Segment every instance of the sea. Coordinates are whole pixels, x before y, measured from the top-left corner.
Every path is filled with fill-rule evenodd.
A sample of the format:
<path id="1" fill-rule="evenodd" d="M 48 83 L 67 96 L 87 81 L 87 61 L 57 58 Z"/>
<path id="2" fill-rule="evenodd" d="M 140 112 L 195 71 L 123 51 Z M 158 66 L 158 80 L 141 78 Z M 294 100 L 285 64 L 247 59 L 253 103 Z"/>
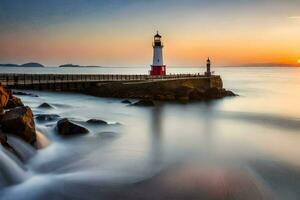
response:
<path id="1" fill-rule="evenodd" d="M 79 200 L 114 199 L 137 199 L 156 200 L 160 199 L 247 200 L 273 199 L 286 200 L 300 200 L 300 68 L 292 67 L 217 67 L 213 69 L 215 74 L 221 75 L 225 88 L 234 92 L 239 96 L 210 101 L 185 103 L 165 102 L 156 102 L 156 107 L 137 107 L 122 103 L 122 99 L 104 98 L 75 93 L 40 91 L 24 91 L 38 96 L 19 96 L 26 105 L 30 106 L 34 114 L 54 114 L 64 118 L 68 118 L 88 129 L 89 134 L 71 137 L 62 137 L 57 134 L 56 120 L 46 122 L 36 121 L 36 128 L 43 136 L 43 141 L 49 145 L 42 149 L 37 150 L 11 135 L 9 140 L 26 159 L 20 161 L 0 147 L 0 199 L 8 200 L 73 199 Z M 148 68 L 13 68 L 0 67 L 0 73 L 86 74 L 148 74 Z M 177 67 L 168 69 L 168 73 L 204 73 L 204 68 Z M 96 125 L 85 123 L 90 119 L 98 119 L 107 121 L 109 125 Z M 45 102 L 53 107 L 49 109 L 38 107 Z M 134 103 L 137 99 L 128 99 Z"/>

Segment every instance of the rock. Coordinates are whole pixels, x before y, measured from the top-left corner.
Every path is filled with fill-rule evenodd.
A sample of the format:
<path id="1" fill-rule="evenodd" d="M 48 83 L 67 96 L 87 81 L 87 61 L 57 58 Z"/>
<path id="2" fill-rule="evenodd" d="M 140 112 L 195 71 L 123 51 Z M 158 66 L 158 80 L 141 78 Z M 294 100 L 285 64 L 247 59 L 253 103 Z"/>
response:
<path id="1" fill-rule="evenodd" d="M 72 135 L 85 134 L 89 132 L 88 129 L 87 129 L 72 122 L 65 118 L 63 119 L 62 119 L 57 122 L 57 126 L 58 132 L 60 135 L 68 136 Z"/>
<path id="2" fill-rule="evenodd" d="M 13 96 L 13 97 L 9 99 L 5 108 L 8 109 L 14 108 L 22 106 L 24 106 L 24 105 L 20 98 Z"/>
<path id="3" fill-rule="evenodd" d="M 132 102 L 126 99 L 127 100 L 123 100 L 121 103 L 127 104 L 131 104 Z"/>
<path id="4" fill-rule="evenodd" d="M 60 118 L 60 116 L 56 114 L 40 114 L 36 115 L 35 119 L 38 121 L 42 122 L 49 121 L 54 121 Z"/>
<path id="5" fill-rule="evenodd" d="M 97 119 L 88 119 L 90 120 L 86 121 L 87 123 L 97 125 L 107 125 L 108 123 L 106 121 Z"/>
<path id="6" fill-rule="evenodd" d="M 132 104 L 134 106 L 146 106 L 150 107 L 151 106 L 155 106 L 154 102 L 152 100 L 148 100 L 145 99 L 141 100 L 137 102 Z"/>
<path id="7" fill-rule="evenodd" d="M 183 103 L 187 103 L 190 99 L 189 96 L 179 96 L 181 97 L 177 97 L 177 100 Z"/>
<path id="8" fill-rule="evenodd" d="M 13 91 L 13 95 L 26 96 L 38 97 L 39 96 L 31 93 L 29 93 L 19 91 Z"/>
<path id="9" fill-rule="evenodd" d="M 24 107 L 18 107 L 10 110 L 5 113 L 3 117 L 1 122 L 2 126 L 2 130 L 7 133 L 15 134 L 17 136 L 21 138 L 25 141 L 31 144 L 33 144 L 36 140 L 36 133 L 32 110 L 29 107 L 25 106 L 27 107 L 22 106 Z"/>
<path id="10" fill-rule="evenodd" d="M 46 103 L 43 103 L 37 107 L 42 108 L 49 109 L 53 108 L 50 104 Z"/>
<path id="11" fill-rule="evenodd" d="M 205 90 L 205 95 L 206 99 L 217 99 L 222 98 L 228 96 L 235 96 L 237 95 L 232 92 L 233 91 L 228 91 L 224 89 L 212 88 L 211 88 L 206 91 Z"/>
<path id="12" fill-rule="evenodd" d="M 176 100 L 187 102 L 185 101 L 189 101 L 190 98 L 189 95 L 192 90 L 194 90 L 193 88 L 185 86 L 181 86 L 177 88 L 176 88 L 175 92 L 175 96 Z"/>
<path id="13" fill-rule="evenodd" d="M 226 96 L 238 96 L 236 94 L 231 91 L 226 90 Z"/>
<path id="14" fill-rule="evenodd" d="M 195 89 L 189 93 L 189 98 L 192 100 L 201 100 L 205 99 L 205 97 L 204 93 L 196 89 Z"/>
<path id="15" fill-rule="evenodd" d="M 5 108 L 7 104 L 10 97 L 11 97 L 11 93 L 7 88 L 2 85 L 0 85 L 0 108 Z"/>
<path id="16" fill-rule="evenodd" d="M 8 143 L 8 139 L 6 135 L 0 131 L 0 144 L 7 150 L 16 156 L 20 159 L 22 159 L 19 153 Z"/>
<path id="17" fill-rule="evenodd" d="M 207 99 L 218 99 L 223 97 L 225 95 L 221 93 L 223 92 L 217 88 L 211 88 L 205 91 L 205 95 Z"/>
<path id="18" fill-rule="evenodd" d="M 4 109 L 0 107 L 0 123 L 5 113 Z"/>

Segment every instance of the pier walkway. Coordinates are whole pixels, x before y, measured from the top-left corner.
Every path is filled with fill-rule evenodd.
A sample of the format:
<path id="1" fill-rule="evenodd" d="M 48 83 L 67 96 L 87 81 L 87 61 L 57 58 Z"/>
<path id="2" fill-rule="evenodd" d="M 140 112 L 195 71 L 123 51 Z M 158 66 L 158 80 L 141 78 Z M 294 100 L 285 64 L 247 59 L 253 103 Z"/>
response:
<path id="1" fill-rule="evenodd" d="M 8 86 L 12 88 L 30 88 L 35 89 L 42 88 L 49 89 L 53 88 L 69 86 L 76 87 L 76 85 L 80 85 L 81 87 L 87 84 L 95 83 L 116 82 L 126 82 L 149 81 L 156 81 L 171 80 L 193 78 L 205 78 L 206 76 L 202 74 L 173 74 L 162 76 L 140 75 L 135 75 L 113 74 L 17 74 L 9 73 L 5 74 L 1 73 L 0 76 L 0 81 L 2 85 Z"/>

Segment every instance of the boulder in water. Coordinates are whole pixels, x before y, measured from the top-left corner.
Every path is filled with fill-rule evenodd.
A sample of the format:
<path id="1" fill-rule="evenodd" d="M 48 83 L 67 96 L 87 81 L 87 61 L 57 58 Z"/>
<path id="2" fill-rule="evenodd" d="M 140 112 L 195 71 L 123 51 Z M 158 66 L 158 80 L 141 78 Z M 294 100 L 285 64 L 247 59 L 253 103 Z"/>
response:
<path id="1" fill-rule="evenodd" d="M 6 112 L 3 117 L 1 121 L 2 127 L 3 132 L 14 134 L 29 143 L 32 144 L 36 141 L 36 133 L 32 110 L 27 106 L 22 106 L 24 107 L 20 107 L 14 108 Z"/>
<path id="2" fill-rule="evenodd" d="M 90 119 L 86 121 L 87 123 L 97 125 L 107 125 L 108 123 L 106 121 L 97 119 Z"/>
<path id="3" fill-rule="evenodd" d="M 126 104 L 131 104 L 131 101 L 130 101 L 126 99 L 126 100 L 121 101 L 121 103 Z"/>
<path id="4" fill-rule="evenodd" d="M 132 104 L 134 106 L 145 106 L 146 107 L 155 106 L 154 102 L 151 100 L 150 100 L 145 99 L 141 100 L 137 102 Z"/>
<path id="5" fill-rule="evenodd" d="M 53 108 L 51 105 L 45 102 L 46 103 L 43 103 L 37 107 L 41 108 L 49 109 Z"/>
<path id="6" fill-rule="evenodd" d="M 13 91 L 13 95 L 26 96 L 38 97 L 38 95 L 30 93 L 28 93 L 20 91 Z"/>
<path id="7" fill-rule="evenodd" d="M 20 98 L 13 96 L 13 97 L 9 99 L 5 108 L 8 109 L 14 108 L 22 106 L 24 106 L 24 105 Z"/>
<path id="8" fill-rule="evenodd" d="M 85 128 L 81 126 L 76 124 L 65 118 L 60 120 L 57 123 L 57 129 L 59 134 L 65 136 L 75 135 L 82 134 L 87 134 L 89 132 L 88 129 Z"/>
<path id="9" fill-rule="evenodd" d="M 36 120 L 42 122 L 54 121 L 60 118 L 60 116 L 56 114 L 40 114 L 36 115 Z"/>

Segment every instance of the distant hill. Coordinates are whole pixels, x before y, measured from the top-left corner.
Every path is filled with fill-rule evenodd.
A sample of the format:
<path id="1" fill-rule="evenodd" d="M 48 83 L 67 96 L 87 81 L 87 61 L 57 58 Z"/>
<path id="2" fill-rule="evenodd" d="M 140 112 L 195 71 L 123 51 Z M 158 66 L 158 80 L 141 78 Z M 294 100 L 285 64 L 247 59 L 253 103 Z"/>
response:
<path id="1" fill-rule="evenodd" d="M 81 67 L 102 67 L 100 66 L 85 66 L 70 64 L 66 64 L 58 66 L 61 67 L 78 67 L 76 68 Z"/>
<path id="2" fill-rule="evenodd" d="M 45 67 L 45 66 L 39 63 L 38 63 L 30 62 L 32 63 L 26 63 L 19 66 L 21 67 Z"/>
<path id="3" fill-rule="evenodd" d="M 0 67 L 19 67 L 19 65 L 17 64 L 0 64 Z"/>
<path id="4" fill-rule="evenodd" d="M 0 67 L 45 67 L 41 64 L 32 62 L 30 63 L 26 63 L 21 65 L 15 64 L 0 64 Z"/>

